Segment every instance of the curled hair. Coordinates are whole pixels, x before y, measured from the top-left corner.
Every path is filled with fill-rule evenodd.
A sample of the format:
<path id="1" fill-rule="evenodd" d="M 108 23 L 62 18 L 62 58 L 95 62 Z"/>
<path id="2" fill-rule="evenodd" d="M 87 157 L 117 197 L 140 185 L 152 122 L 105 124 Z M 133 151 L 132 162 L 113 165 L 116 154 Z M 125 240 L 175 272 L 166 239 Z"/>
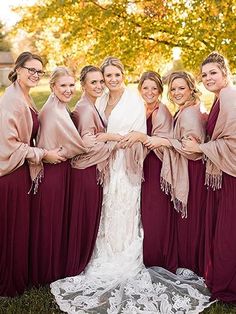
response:
<path id="1" fill-rule="evenodd" d="M 198 89 L 196 84 L 196 80 L 194 79 L 193 75 L 187 72 L 183 71 L 175 71 L 170 74 L 168 78 L 168 92 L 167 92 L 169 100 L 172 101 L 170 94 L 171 92 L 171 87 L 174 80 L 180 78 L 185 80 L 188 86 L 191 91 L 192 98 L 195 100 L 199 100 L 201 93 Z"/>
<path id="2" fill-rule="evenodd" d="M 84 67 L 83 67 L 80 73 L 80 78 L 79 76 L 80 84 L 83 86 L 85 83 L 86 78 L 88 73 L 93 72 L 98 72 L 102 73 L 100 68 L 97 67 L 92 65 L 88 65 Z"/>
<path id="3" fill-rule="evenodd" d="M 157 86 L 159 93 L 162 94 L 163 92 L 163 83 L 161 77 L 157 72 L 153 71 L 147 71 L 142 74 L 138 84 L 138 90 L 140 91 L 143 84 L 145 80 L 151 80 L 155 82 Z"/>
<path id="4" fill-rule="evenodd" d="M 17 79 L 17 74 L 16 70 L 21 67 L 24 66 L 27 61 L 35 59 L 39 61 L 43 66 L 43 62 L 41 58 L 41 57 L 36 54 L 32 54 L 31 52 L 22 52 L 17 58 L 15 62 L 15 66 L 13 70 L 9 73 L 8 78 L 11 82 L 15 82 Z"/>
<path id="5" fill-rule="evenodd" d="M 110 57 L 112 56 L 105 58 L 100 67 L 101 70 L 104 75 L 105 68 L 108 66 L 114 66 L 118 68 L 124 76 L 124 66 L 121 61 L 118 58 L 114 57 Z"/>
<path id="6" fill-rule="evenodd" d="M 75 76 L 72 70 L 69 69 L 65 67 L 61 66 L 57 67 L 53 70 L 53 71 L 50 77 L 49 83 L 50 85 L 50 89 L 52 90 L 55 84 L 58 79 L 59 78 L 63 76 L 70 76 L 75 78 Z"/>
<path id="7" fill-rule="evenodd" d="M 221 71 L 225 77 L 226 76 L 229 80 L 231 75 L 231 74 L 228 63 L 227 59 L 222 55 L 216 51 L 212 52 L 211 52 L 202 63 L 201 66 L 201 71 L 203 66 L 209 63 L 215 63 Z"/>

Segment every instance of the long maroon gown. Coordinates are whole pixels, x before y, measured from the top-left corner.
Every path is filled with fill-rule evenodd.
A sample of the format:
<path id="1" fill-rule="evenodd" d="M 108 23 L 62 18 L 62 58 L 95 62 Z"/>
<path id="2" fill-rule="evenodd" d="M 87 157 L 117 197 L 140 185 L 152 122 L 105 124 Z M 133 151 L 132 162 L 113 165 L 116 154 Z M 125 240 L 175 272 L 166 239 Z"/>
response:
<path id="1" fill-rule="evenodd" d="M 79 169 L 71 168 L 70 195 L 69 218 L 69 227 L 68 250 L 66 272 L 67 277 L 77 275 L 83 271 L 88 263 L 92 255 L 96 239 L 100 221 L 102 202 L 102 194 L 103 196 L 102 187 L 97 182 L 97 172 L 96 165 L 83 169 Z M 72 115 L 73 122 L 77 126 L 76 118 Z"/>
<path id="2" fill-rule="evenodd" d="M 141 196 L 141 218 L 144 231 L 143 252 L 144 263 L 146 267 L 155 266 L 159 266 L 167 269 L 170 271 L 175 272 L 177 267 L 177 252 L 176 229 L 176 212 L 171 203 L 170 197 L 163 192 L 160 187 L 160 175 L 162 164 L 160 160 L 153 151 L 150 151 L 145 160 L 143 168 L 144 172 L 144 181 L 142 185 Z M 152 119 L 151 116 L 147 119 L 147 131 L 148 135 L 151 135 L 152 125 Z"/>
<path id="3" fill-rule="evenodd" d="M 212 298 L 227 302 L 236 303 L 236 229 L 235 225 L 236 217 L 236 177 L 231 176 L 223 172 L 222 177 L 222 188 L 219 190 L 208 189 L 207 196 L 206 219 L 205 271 L 206 282 L 212 294 Z M 207 125 L 207 133 L 210 139 L 211 138 L 219 112 L 220 105 L 218 100 L 213 106 L 210 113 Z"/>
<path id="4" fill-rule="evenodd" d="M 204 244 L 205 218 L 206 196 L 207 190 L 204 184 L 205 180 L 205 167 L 201 159 L 194 161 L 188 160 L 189 187 L 189 191 L 187 207 L 187 218 L 182 218 L 180 214 L 177 217 L 177 228 L 178 250 L 178 267 L 182 267 L 190 269 L 200 276 L 203 276 L 204 270 Z"/>
<path id="5" fill-rule="evenodd" d="M 73 169 L 72 167 L 71 174 L 70 198 L 69 217 L 69 228 L 68 251 L 66 273 L 67 276 L 72 276 L 77 275 L 83 271 L 90 260 L 94 247 L 97 235 L 100 219 L 102 200 L 102 187 L 97 184 L 96 173 L 96 166 L 92 166 L 85 169 Z"/>
<path id="6" fill-rule="evenodd" d="M 30 197 L 28 193 L 31 186 L 31 181 L 27 161 L 23 165 L 13 172 L 0 178 L 0 296 L 4 296 L 13 297 L 23 293 L 28 284 L 28 260 L 29 256 L 28 252 L 29 246 L 29 229 L 30 207 Z M 33 146 L 33 140 L 37 133 L 39 125 L 37 114 L 31 110 L 33 122 L 33 127 L 31 139 L 31 146 Z"/>
<path id="7" fill-rule="evenodd" d="M 71 169 L 69 161 L 66 161 L 55 165 L 53 164 L 44 164 L 44 177 L 39 186 L 37 194 L 32 197 L 32 203 L 30 221 L 30 284 L 34 286 L 44 285 L 63 277 L 65 277 L 65 270 L 67 253 L 68 231 L 69 190 L 70 172 Z"/>

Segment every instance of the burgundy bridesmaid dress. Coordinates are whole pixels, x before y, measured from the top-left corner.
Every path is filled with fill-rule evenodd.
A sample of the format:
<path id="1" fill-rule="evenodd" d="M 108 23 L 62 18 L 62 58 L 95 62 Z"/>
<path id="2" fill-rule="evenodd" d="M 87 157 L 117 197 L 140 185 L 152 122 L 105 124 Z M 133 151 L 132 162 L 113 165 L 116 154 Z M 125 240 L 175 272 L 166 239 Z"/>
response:
<path id="1" fill-rule="evenodd" d="M 202 160 L 198 160 L 194 161 L 188 160 L 189 187 L 189 191 L 187 207 L 187 218 L 182 218 L 180 214 L 177 217 L 177 228 L 178 250 L 178 267 L 188 268 L 200 276 L 203 276 L 204 270 L 204 242 L 205 220 L 206 196 L 207 190 L 204 184 L 205 180 L 205 166 Z"/>
<path id="2" fill-rule="evenodd" d="M 67 276 L 73 276 L 79 274 L 84 270 L 90 259 L 93 252 L 99 226 L 102 203 L 102 187 L 97 184 L 97 173 L 96 166 L 92 166 L 85 169 L 78 169 L 72 168 L 71 173 L 70 198 L 69 215 L 69 234 L 68 251 L 66 273 Z"/>
<path id="3" fill-rule="evenodd" d="M 69 217 L 68 220 L 69 226 L 68 249 L 66 272 L 66 276 L 73 276 L 77 275 L 83 271 L 88 263 L 92 255 L 96 240 L 100 221 L 103 193 L 102 187 L 97 182 L 97 170 L 96 165 L 83 169 L 71 168 L 70 193 Z M 72 113 L 72 120 L 77 128 L 78 122 Z"/>
<path id="4" fill-rule="evenodd" d="M 160 187 L 160 175 L 162 164 L 158 157 L 157 157 L 153 151 L 150 151 L 145 160 L 143 169 L 144 173 L 144 181 L 142 185 L 141 196 L 141 219 L 144 231 L 143 252 L 144 263 L 146 267 L 159 266 L 167 269 L 170 271 L 175 272 L 177 267 L 177 252 L 176 229 L 176 212 L 171 203 L 170 197 L 163 192 Z M 147 131 L 148 135 L 151 135 L 152 125 L 152 119 L 151 116 L 147 119 Z"/>
<path id="5" fill-rule="evenodd" d="M 31 186 L 31 181 L 27 161 L 23 165 L 13 172 L 0 178 L 0 199 L 1 203 L 0 208 L 0 296 L 4 296 L 13 297 L 23 293 L 28 284 L 28 260 L 29 256 L 28 252 L 29 246 L 29 229 L 30 207 L 30 196 L 28 193 Z M 31 111 L 33 122 L 33 127 L 31 139 L 31 146 L 33 146 L 33 140 L 36 136 L 39 125 L 37 115 L 32 109 Z"/>
<path id="6" fill-rule="evenodd" d="M 71 169 L 69 160 L 68 160 L 58 164 L 44 164 L 44 177 L 39 186 L 37 194 L 32 196 L 32 201 L 30 221 L 30 284 L 34 286 L 44 285 L 61 278 L 65 277 L 65 272 L 67 252 L 68 234 L 68 219 L 69 197 L 69 191 L 70 173 Z"/>
<path id="7" fill-rule="evenodd" d="M 236 177 L 231 176 L 223 172 L 222 177 L 222 189 L 213 191 L 210 187 L 207 192 L 206 223 L 205 265 L 205 276 L 206 282 L 212 294 L 212 299 L 218 299 L 224 302 L 236 303 L 236 229 L 235 225 L 236 217 Z M 207 124 L 207 133 L 210 139 L 211 138 L 218 116 L 220 108 L 220 104 L 217 100 L 212 107 Z"/>

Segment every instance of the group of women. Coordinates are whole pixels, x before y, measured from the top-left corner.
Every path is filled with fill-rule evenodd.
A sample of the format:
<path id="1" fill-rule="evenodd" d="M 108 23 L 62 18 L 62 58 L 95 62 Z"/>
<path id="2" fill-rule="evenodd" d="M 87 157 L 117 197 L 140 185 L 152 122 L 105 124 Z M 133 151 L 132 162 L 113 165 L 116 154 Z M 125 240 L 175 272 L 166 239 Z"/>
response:
<path id="1" fill-rule="evenodd" d="M 236 153 L 236 90 L 230 85 L 230 74 L 226 59 L 217 52 L 211 53 L 201 65 L 201 77 L 205 88 L 215 94 L 215 100 L 208 117 L 200 111 L 200 94 L 192 74 L 181 71 L 171 73 L 168 78 L 168 99 L 179 108 L 173 116 L 161 101 L 163 85 L 160 75 L 153 71 L 144 72 L 139 80 L 138 93 L 124 85 L 124 67 L 118 58 L 107 57 L 100 67 L 86 66 L 81 70 L 80 81 L 83 93 L 73 112 L 67 108 L 75 92 L 75 76 L 69 69 L 62 67 L 55 68 L 50 78 L 51 93 L 39 114 L 29 93 L 44 73 L 40 56 L 24 51 L 17 59 L 9 78 L 12 82 L 0 99 L 0 195 L 1 199 L 0 216 L 0 295 L 12 297 L 22 293 L 28 287 L 49 284 L 61 310 L 70 313 L 147 313 L 198 313 L 211 304 L 209 299 L 236 303 L 236 230 L 234 226 L 236 195 L 236 171 L 234 165 Z M 199 276 L 204 277 L 207 287 Z"/>

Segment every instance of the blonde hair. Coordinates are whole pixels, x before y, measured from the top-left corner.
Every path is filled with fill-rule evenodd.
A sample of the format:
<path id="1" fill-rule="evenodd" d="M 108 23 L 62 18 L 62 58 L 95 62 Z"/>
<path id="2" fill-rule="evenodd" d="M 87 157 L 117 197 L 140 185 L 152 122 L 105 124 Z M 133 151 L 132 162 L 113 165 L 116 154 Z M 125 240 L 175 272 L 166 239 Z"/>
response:
<path id="1" fill-rule="evenodd" d="M 172 84 L 174 80 L 180 78 L 185 80 L 188 86 L 191 91 L 191 94 L 194 100 L 199 100 L 201 93 L 198 89 L 196 84 L 196 80 L 194 79 L 193 75 L 187 72 L 183 71 L 177 71 L 171 73 L 168 78 L 168 90 L 167 95 L 168 93 L 168 99 L 172 102 L 173 102 L 170 95 L 171 89 Z"/>
<path id="2" fill-rule="evenodd" d="M 58 79 L 59 78 L 63 76 L 70 76 L 74 78 L 75 78 L 75 75 L 72 70 L 69 69 L 65 67 L 61 66 L 57 67 L 56 67 L 52 73 L 50 77 L 49 83 L 50 85 L 50 89 L 52 90 L 55 84 Z"/>
<path id="3" fill-rule="evenodd" d="M 110 57 L 112 56 L 105 58 L 100 67 L 101 70 L 104 75 L 105 68 L 108 66 L 114 66 L 118 68 L 124 76 L 124 66 L 121 61 L 118 58 L 114 57 Z"/>
<path id="4" fill-rule="evenodd" d="M 202 63 L 201 66 L 201 71 L 203 66 L 209 63 L 215 63 L 221 71 L 225 77 L 226 76 L 229 80 L 231 75 L 231 74 L 228 63 L 227 59 L 222 55 L 216 51 L 212 52 L 211 52 Z"/>
<path id="5" fill-rule="evenodd" d="M 138 90 L 140 91 L 143 84 L 145 80 L 151 80 L 155 82 L 157 86 L 159 93 L 162 94 L 163 92 L 163 83 L 161 77 L 157 72 L 153 71 L 147 71 L 142 74 L 138 84 Z"/>

